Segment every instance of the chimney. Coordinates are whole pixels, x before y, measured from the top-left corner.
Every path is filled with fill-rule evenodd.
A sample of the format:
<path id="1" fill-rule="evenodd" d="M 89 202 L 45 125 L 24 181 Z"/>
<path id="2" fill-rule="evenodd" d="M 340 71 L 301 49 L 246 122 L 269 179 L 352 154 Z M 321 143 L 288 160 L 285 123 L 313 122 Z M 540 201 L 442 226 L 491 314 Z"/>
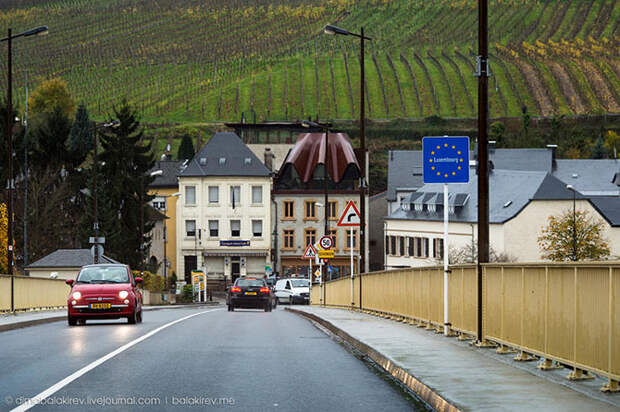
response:
<path id="1" fill-rule="evenodd" d="M 270 172 L 273 172 L 273 160 L 275 156 L 271 151 L 270 147 L 266 147 L 264 153 L 264 163 L 267 168 Z"/>
<path id="2" fill-rule="evenodd" d="M 552 171 L 556 169 L 557 164 L 556 161 L 556 157 L 557 145 L 553 144 L 547 144 L 546 146 L 549 151 L 550 149 L 552 156 Z"/>

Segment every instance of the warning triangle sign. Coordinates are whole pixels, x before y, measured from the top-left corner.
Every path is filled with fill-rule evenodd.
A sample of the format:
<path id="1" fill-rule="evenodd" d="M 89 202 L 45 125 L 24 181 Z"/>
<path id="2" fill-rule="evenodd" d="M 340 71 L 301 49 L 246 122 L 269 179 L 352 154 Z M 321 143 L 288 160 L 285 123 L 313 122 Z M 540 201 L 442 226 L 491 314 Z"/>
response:
<path id="1" fill-rule="evenodd" d="M 302 259 L 315 259 L 317 256 L 317 252 L 315 248 L 310 244 L 306 247 L 304 254 L 302 255 Z"/>
<path id="2" fill-rule="evenodd" d="M 356 226 L 360 226 L 360 215 L 359 211 L 355 205 L 354 201 L 349 201 L 342 214 L 336 226 L 343 226 L 347 227 Z"/>

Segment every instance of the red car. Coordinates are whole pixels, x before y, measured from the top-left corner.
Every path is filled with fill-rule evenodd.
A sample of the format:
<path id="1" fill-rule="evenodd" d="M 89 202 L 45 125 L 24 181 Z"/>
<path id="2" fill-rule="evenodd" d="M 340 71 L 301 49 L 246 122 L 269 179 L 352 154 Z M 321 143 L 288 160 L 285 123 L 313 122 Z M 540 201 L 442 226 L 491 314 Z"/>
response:
<path id="1" fill-rule="evenodd" d="M 140 323 L 142 319 L 142 295 L 136 285 L 143 280 L 138 277 L 134 278 L 129 267 L 122 264 L 96 264 L 82 267 L 76 279 L 69 279 L 65 282 L 72 287 L 68 299 L 68 325 L 75 326 L 78 322 L 84 324 L 87 319 L 116 319 L 126 317 L 130 324 Z"/>

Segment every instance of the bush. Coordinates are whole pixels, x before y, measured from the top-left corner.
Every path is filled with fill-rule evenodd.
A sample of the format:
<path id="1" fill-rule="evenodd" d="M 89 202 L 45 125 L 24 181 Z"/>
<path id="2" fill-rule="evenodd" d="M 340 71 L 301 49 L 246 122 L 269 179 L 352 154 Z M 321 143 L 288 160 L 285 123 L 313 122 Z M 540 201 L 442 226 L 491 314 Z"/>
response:
<path id="1" fill-rule="evenodd" d="M 181 301 L 186 302 L 192 302 L 193 300 L 193 294 L 194 294 L 192 285 L 185 285 L 182 290 L 181 299 Z"/>
<path id="2" fill-rule="evenodd" d="M 139 271 L 135 270 L 131 273 L 133 273 L 134 277 L 142 277 L 143 281 L 141 287 L 152 292 L 163 292 L 165 287 L 165 282 L 163 276 L 146 271 Z"/>

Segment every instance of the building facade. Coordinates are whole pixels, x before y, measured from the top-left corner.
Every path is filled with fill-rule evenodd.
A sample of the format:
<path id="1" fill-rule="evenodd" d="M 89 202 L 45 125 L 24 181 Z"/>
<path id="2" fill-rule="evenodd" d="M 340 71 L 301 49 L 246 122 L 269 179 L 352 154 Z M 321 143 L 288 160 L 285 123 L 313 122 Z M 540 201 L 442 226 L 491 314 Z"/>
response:
<path id="1" fill-rule="evenodd" d="M 325 208 L 325 194 L 324 171 L 326 147 L 323 133 L 308 133 L 300 135 L 295 145 L 291 150 L 275 178 L 272 195 L 274 206 L 274 235 L 273 242 L 276 270 L 280 276 L 295 276 L 308 277 L 310 269 L 310 261 L 301 258 L 308 245 L 317 243 L 326 233 L 326 216 L 328 223 L 327 234 L 333 238 L 335 257 L 328 262 L 327 279 L 350 275 L 351 262 L 350 255 L 353 248 L 355 273 L 359 272 L 359 231 L 357 227 L 349 228 L 337 226 L 338 221 L 349 201 L 353 201 L 359 210 L 359 190 L 357 185 L 359 177 L 359 167 L 355 153 L 347 136 L 339 133 L 329 135 L 329 143 L 328 204 Z M 354 236 L 351 243 L 351 230 Z"/>
<path id="2" fill-rule="evenodd" d="M 250 275 L 263 276 L 271 269 L 271 208 L 270 201 L 271 173 L 234 133 L 216 133 L 202 148 L 179 176 L 179 206 L 177 210 L 177 272 L 189 282 L 192 270 L 201 269 L 211 277 L 233 280 L 240 276 Z"/>

